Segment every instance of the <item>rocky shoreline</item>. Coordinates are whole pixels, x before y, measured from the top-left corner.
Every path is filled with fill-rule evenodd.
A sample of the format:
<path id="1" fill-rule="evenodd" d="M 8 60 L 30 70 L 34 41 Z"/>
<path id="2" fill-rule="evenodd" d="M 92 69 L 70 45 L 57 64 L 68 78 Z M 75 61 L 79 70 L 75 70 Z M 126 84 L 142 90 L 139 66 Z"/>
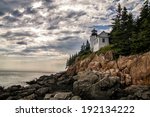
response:
<path id="1" fill-rule="evenodd" d="M 67 72 L 64 72 L 53 74 L 49 76 L 42 76 L 38 79 L 27 82 L 28 86 L 24 87 L 19 85 L 15 85 L 7 88 L 0 87 L 0 99 L 3 100 L 113 100 L 138 100 L 143 99 L 141 100 L 146 100 L 150 99 L 150 86 L 148 85 L 132 85 L 128 86 L 121 84 L 121 78 L 117 76 L 111 76 L 107 73 L 98 72 L 94 71 L 85 71 L 83 72 L 79 72 L 78 74 L 74 75 L 67 75 Z"/>

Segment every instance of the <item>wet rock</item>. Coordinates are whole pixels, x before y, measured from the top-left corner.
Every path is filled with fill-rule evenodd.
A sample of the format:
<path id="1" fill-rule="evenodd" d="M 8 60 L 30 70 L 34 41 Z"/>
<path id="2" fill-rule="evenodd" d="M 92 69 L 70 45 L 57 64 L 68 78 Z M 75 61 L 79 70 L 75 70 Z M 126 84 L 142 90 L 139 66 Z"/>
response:
<path id="1" fill-rule="evenodd" d="M 28 89 L 18 92 L 20 96 L 24 97 L 34 93 L 36 90 L 35 88 L 31 88 L 33 89 Z"/>
<path id="2" fill-rule="evenodd" d="M 16 91 L 21 89 L 22 88 L 21 85 L 13 85 L 15 86 L 8 87 L 6 90 L 10 92 Z"/>
<path id="3" fill-rule="evenodd" d="M 60 72 L 55 74 L 55 77 L 58 78 L 59 78 L 66 74 L 66 71 L 62 72 Z"/>
<path id="4" fill-rule="evenodd" d="M 36 92 L 37 95 L 42 96 L 49 92 L 51 89 L 48 87 L 45 87 L 38 89 Z"/>
<path id="5" fill-rule="evenodd" d="M 57 83 L 57 87 L 55 87 L 59 90 L 64 91 L 68 91 L 72 90 L 73 85 L 74 81 L 72 78 L 73 77 L 66 77 L 66 79 L 59 81 L 57 81 L 56 85 Z"/>
<path id="6" fill-rule="evenodd" d="M 55 84 L 55 82 L 56 82 L 54 78 L 52 79 L 48 79 L 46 82 L 49 84 Z"/>
<path id="7" fill-rule="evenodd" d="M 32 80 L 32 81 L 25 82 L 30 85 L 35 84 L 36 84 L 36 80 Z"/>
<path id="8" fill-rule="evenodd" d="M 37 84 L 33 84 L 29 86 L 28 85 L 27 89 L 36 89 L 36 90 L 42 87 L 41 85 Z"/>
<path id="9" fill-rule="evenodd" d="M 4 89 L 1 85 L 0 87 L 0 91 L 3 91 Z"/>
<path id="10" fill-rule="evenodd" d="M 4 92 L 4 88 L 0 86 L 0 95 Z"/>
<path id="11" fill-rule="evenodd" d="M 8 92 L 6 92 L 0 95 L 0 100 L 4 100 L 7 99 L 10 95 L 10 93 Z"/>

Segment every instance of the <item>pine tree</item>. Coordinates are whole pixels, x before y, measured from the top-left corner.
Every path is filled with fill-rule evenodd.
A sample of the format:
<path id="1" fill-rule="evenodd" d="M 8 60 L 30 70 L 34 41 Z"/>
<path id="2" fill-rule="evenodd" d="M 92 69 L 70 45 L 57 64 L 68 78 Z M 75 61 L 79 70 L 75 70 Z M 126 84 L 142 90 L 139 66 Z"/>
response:
<path id="1" fill-rule="evenodd" d="M 119 55 L 129 55 L 131 52 L 131 44 L 130 46 L 131 42 L 130 43 L 131 38 L 133 29 L 133 22 L 134 24 L 133 18 L 131 13 L 129 14 L 126 7 L 122 8 L 124 9 L 122 10 L 120 3 L 118 6 L 118 13 L 114 21 L 115 21 L 113 27 L 113 28 L 110 34 L 111 35 L 112 43 L 118 54 Z"/>
<path id="2" fill-rule="evenodd" d="M 144 4 L 142 8 L 142 12 L 141 10 L 140 16 L 137 21 L 137 26 L 136 26 L 138 30 L 136 32 L 135 30 L 136 34 L 135 36 L 135 33 L 132 37 L 132 52 L 133 54 L 136 53 L 146 52 L 150 50 L 150 10 L 149 1 L 147 0 Z"/>
<path id="3" fill-rule="evenodd" d="M 90 51 L 90 44 L 88 40 L 87 39 L 86 46 L 85 50 L 87 51 Z"/>
<path id="4" fill-rule="evenodd" d="M 128 18 L 128 14 L 127 9 L 125 6 L 122 12 L 121 19 L 121 30 L 123 31 L 127 31 Z"/>
<path id="5" fill-rule="evenodd" d="M 112 28 L 112 30 L 110 34 L 111 36 L 111 40 L 112 38 L 111 42 L 112 44 L 116 44 L 118 41 L 119 39 L 120 41 L 120 37 L 118 36 L 120 36 L 122 32 L 121 31 L 121 17 L 122 9 L 120 4 L 118 4 L 117 14 L 115 18 L 113 19 L 114 21 L 112 25 L 113 25 Z"/>
<path id="6" fill-rule="evenodd" d="M 84 43 L 83 43 L 81 47 L 81 49 L 79 53 L 79 54 L 83 54 L 85 51 L 86 47 Z"/>

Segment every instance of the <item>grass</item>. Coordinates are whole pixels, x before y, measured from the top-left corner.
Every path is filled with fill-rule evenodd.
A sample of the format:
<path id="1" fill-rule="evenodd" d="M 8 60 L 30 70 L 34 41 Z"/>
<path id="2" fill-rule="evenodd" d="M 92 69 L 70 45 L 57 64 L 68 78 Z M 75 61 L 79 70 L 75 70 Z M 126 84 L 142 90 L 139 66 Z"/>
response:
<path id="1" fill-rule="evenodd" d="M 90 56 L 92 53 L 91 51 L 87 51 L 79 55 L 79 59 L 82 60 Z"/>
<path id="2" fill-rule="evenodd" d="M 113 45 L 109 45 L 104 47 L 103 47 L 99 49 L 96 53 L 96 54 L 101 55 L 99 54 L 104 54 L 109 51 L 114 50 Z"/>

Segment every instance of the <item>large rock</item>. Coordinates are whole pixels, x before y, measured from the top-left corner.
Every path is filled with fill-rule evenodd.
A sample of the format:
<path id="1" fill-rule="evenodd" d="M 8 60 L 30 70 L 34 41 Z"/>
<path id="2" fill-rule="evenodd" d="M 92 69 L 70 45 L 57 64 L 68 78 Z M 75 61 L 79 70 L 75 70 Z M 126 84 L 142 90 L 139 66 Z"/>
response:
<path id="1" fill-rule="evenodd" d="M 46 94 L 44 98 L 44 100 L 52 100 L 50 99 L 54 98 L 55 95 L 53 94 Z"/>
<path id="2" fill-rule="evenodd" d="M 36 89 L 37 90 L 42 87 L 41 85 L 37 84 L 33 84 L 29 86 L 28 85 L 27 90 L 30 89 L 28 90 L 32 89 Z"/>
<path id="3" fill-rule="evenodd" d="M 150 86 L 144 85 L 132 85 L 124 89 L 124 92 L 127 96 L 128 94 L 128 96 L 121 98 L 124 99 L 133 99 L 131 100 L 135 99 L 133 100 L 137 99 L 135 100 L 139 99 L 148 100 L 150 99 Z"/>
<path id="4" fill-rule="evenodd" d="M 36 90 L 35 88 L 30 88 L 32 89 L 26 89 L 18 92 L 19 95 L 23 97 L 33 94 Z"/>
<path id="5" fill-rule="evenodd" d="M 106 66 L 104 68 L 105 70 L 114 69 L 118 69 L 117 62 L 115 61 L 110 61 L 108 62 L 107 62 Z"/>
<path id="6" fill-rule="evenodd" d="M 118 77 L 104 77 L 104 78 L 93 85 L 91 86 L 90 90 L 91 98 L 94 99 L 100 99 L 104 100 L 107 99 L 111 99 L 112 96 L 116 90 L 120 88 L 120 78 Z"/>
<path id="7" fill-rule="evenodd" d="M 3 93 L 4 89 L 4 88 L 0 86 L 0 95 Z"/>
<path id="8" fill-rule="evenodd" d="M 100 79 L 98 75 L 96 73 L 92 72 L 88 71 L 90 72 L 80 72 L 77 76 L 76 75 L 74 79 L 78 80 L 74 82 L 73 86 L 73 90 L 75 94 L 85 96 L 85 98 L 88 92 L 89 94 L 88 90 L 89 92 L 90 87 Z"/>
<path id="9" fill-rule="evenodd" d="M 13 85 L 15 86 L 8 87 L 6 90 L 10 92 L 16 91 L 21 89 L 22 88 L 21 85 Z"/>
<path id="10" fill-rule="evenodd" d="M 111 77 L 107 74 L 104 74 L 96 72 L 84 72 L 77 75 L 79 76 L 77 77 L 78 76 L 74 77 L 78 80 L 75 82 L 74 83 L 73 88 L 74 94 L 79 95 L 82 97 L 80 98 L 87 99 L 110 99 L 113 94 L 120 86 L 120 78 L 118 77 Z"/>
<path id="11" fill-rule="evenodd" d="M 96 55 L 95 55 L 93 59 L 88 63 L 85 63 L 88 65 L 88 69 L 98 71 L 106 65 L 106 63 L 104 55 L 98 55 L 100 56 Z"/>
<path id="12" fill-rule="evenodd" d="M 0 95 L 0 100 L 4 100 L 8 98 L 10 95 L 10 93 L 9 92 L 5 92 Z"/>
<path id="13" fill-rule="evenodd" d="M 130 70 L 130 74 L 133 80 L 132 79 L 133 84 L 141 84 L 145 85 L 150 84 L 150 52 L 148 53 L 147 53 L 143 55 L 138 57 L 136 61 L 136 62 L 133 63 Z"/>
<path id="14" fill-rule="evenodd" d="M 1 85 L 0 87 L 0 91 L 3 91 L 4 89 Z"/>
<path id="15" fill-rule="evenodd" d="M 54 99 L 57 100 L 66 100 L 71 99 L 72 95 L 73 95 L 72 92 L 59 92 L 55 94 Z"/>
<path id="16" fill-rule="evenodd" d="M 38 89 L 36 92 L 37 95 L 42 96 L 44 95 L 51 90 L 49 87 L 45 87 Z"/>
<path id="17" fill-rule="evenodd" d="M 24 97 L 23 100 L 35 100 L 37 96 L 36 94 L 31 94 L 31 95 Z"/>

